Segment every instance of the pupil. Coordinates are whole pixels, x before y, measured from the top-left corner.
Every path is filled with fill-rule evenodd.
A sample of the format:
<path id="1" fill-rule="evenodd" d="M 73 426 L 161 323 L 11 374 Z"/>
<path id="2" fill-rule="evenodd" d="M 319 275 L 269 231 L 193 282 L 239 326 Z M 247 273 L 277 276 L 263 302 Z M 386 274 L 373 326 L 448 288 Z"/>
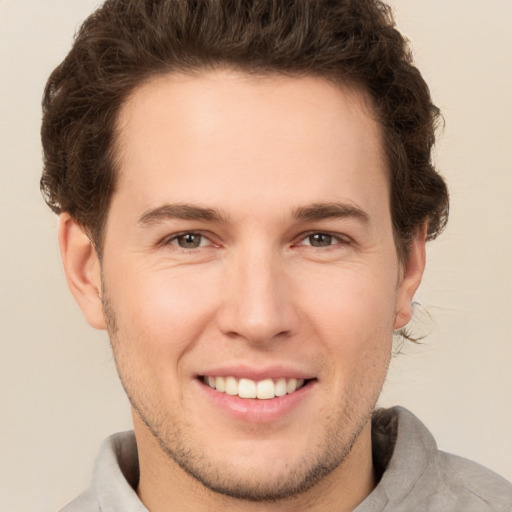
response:
<path id="1" fill-rule="evenodd" d="M 310 242 L 312 246 L 321 247 L 323 247 L 331 245 L 332 241 L 332 236 L 327 234 L 317 233 L 318 234 L 311 235 L 309 238 Z"/>
<path id="2" fill-rule="evenodd" d="M 200 243 L 200 236 L 193 234 L 187 234 L 180 236 L 178 240 L 180 247 L 185 248 L 195 248 L 199 247 Z"/>

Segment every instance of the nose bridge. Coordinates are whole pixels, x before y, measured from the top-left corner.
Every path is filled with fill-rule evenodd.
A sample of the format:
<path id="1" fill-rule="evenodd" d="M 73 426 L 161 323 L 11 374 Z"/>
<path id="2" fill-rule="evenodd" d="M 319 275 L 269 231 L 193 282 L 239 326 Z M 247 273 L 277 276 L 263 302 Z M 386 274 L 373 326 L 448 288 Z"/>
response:
<path id="1" fill-rule="evenodd" d="M 226 268 L 223 307 L 220 313 L 221 321 L 221 329 L 227 334 L 244 338 L 253 343 L 265 343 L 279 336 L 291 335 L 296 328 L 297 318 L 295 312 L 282 256 L 275 250 L 267 245 L 262 244 L 257 247 L 250 246 L 234 253 Z"/>

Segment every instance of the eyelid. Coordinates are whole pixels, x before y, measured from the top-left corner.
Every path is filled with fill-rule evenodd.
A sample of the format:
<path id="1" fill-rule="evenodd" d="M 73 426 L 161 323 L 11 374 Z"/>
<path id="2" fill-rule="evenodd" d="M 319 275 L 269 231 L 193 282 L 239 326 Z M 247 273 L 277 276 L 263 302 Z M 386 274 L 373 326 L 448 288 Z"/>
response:
<path id="1" fill-rule="evenodd" d="M 341 244 L 349 244 L 353 243 L 352 238 L 347 235 L 340 233 L 333 232 L 326 230 L 311 230 L 298 236 L 294 245 L 303 245 L 300 243 L 306 240 L 311 236 L 318 234 L 330 236 L 331 237 Z M 338 244 L 332 244 L 326 247 L 332 247 Z"/>
<path id="2" fill-rule="evenodd" d="M 190 252 L 198 248 L 218 245 L 212 239 L 212 235 L 206 234 L 200 230 L 184 230 L 179 232 L 167 235 L 160 240 L 157 244 L 157 247 L 164 247 L 169 245 L 173 245 L 182 250 Z M 186 235 L 193 235 L 201 237 L 209 242 L 209 243 L 205 245 L 201 245 L 196 248 L 187 249 L 180 247 L 177 243 L 173 243 L 180 237 Z"/>
<path id="3" fill-rule="evenodd" d="M 213 235 L 200 230 L 184 230 L 179 232 L 170 234 L 165 236 L 157 243 L 157 247 L 164 247 L 169 245 L 173 245 L 179 249 L 189 252 L 202 247 L 217 246 L 221 245 L 213 240 Z M 314 248 L 311 244 L 302 244 L 311 236 L 317 234 L 327 235 L 334 239 L 337 242 L 324 247 L 324 249 L 332 248 L 338 245 L 350 245 L 355 241 L 348 235 L 336 232 L 332 232 L 327 230 L 312 230 L 301 234 L 294 241 L 293 246 L 301 246 L 308 245 Z M 187 249 L 180 247 L 177 243 L 173 243 L 181 236 L 187 235 L 187 234 L 199 236 L 208 241 L 207 245 L 200 245 L 199 247 L 191 249 Z M 316 249 L 322 249 L 322 247 L 315 247 Z"/>

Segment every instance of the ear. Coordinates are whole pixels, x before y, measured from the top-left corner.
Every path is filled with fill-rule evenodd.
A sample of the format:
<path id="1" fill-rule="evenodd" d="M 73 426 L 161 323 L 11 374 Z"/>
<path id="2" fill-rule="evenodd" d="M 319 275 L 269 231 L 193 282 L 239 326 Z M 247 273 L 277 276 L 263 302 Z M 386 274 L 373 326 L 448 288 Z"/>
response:
<path id="1" fill-rule="evenodd" d="M 402 266 L 402 271 L 401 280 L 397 289 L 396 312 L 394 327 L 395 330 L 402 328 L 412 319 L 412 303 L 414 295 L 420 284 L 425 266 L 426 225 L 417 230 L 416 236 L 411 243 L 407 261 Z"/>
<path id="2" fill-rule="evenodd" d="M 106 329 L 106 323 L 103 313 L 101 283 L 101 270 L 99 258 L 93 244 L 81 226 L 67 213 L 60 214 L 58 233 L 61 255 L 69 288 L 90 325 L 98 329 Z"/>

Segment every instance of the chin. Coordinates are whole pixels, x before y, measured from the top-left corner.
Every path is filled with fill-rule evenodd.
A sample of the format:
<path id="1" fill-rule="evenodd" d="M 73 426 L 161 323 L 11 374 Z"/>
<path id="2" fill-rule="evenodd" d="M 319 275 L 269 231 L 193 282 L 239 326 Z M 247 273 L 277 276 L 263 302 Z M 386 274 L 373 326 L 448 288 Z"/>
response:
<path id="1" fill-rule="evenodd" d="M 180 467 L 186 473 L 209 490 L 217 494 L 236 499 L 255 502 L 272 502 L 292 498 L 308 491 L 326 477 L 341 467 L 357 441 L 366 424 L 364 419 L 354 428 L 340 429 L 338 422 L 323 429 L 323 435 L 319 432 L 315 433 L 316 445 L 307 436 L 282 435 L 277 439 L 265 438 L 260 431 L 257 439 L 247 439 L 234 441 L 230 438 L 226 446 L 226 436 L 217 442 L 211 437 L 194 436 L 189 425 L 173 429 L 167 432 L 157 431 L 142 418 L 157 441 L 165 455 Z"/>

